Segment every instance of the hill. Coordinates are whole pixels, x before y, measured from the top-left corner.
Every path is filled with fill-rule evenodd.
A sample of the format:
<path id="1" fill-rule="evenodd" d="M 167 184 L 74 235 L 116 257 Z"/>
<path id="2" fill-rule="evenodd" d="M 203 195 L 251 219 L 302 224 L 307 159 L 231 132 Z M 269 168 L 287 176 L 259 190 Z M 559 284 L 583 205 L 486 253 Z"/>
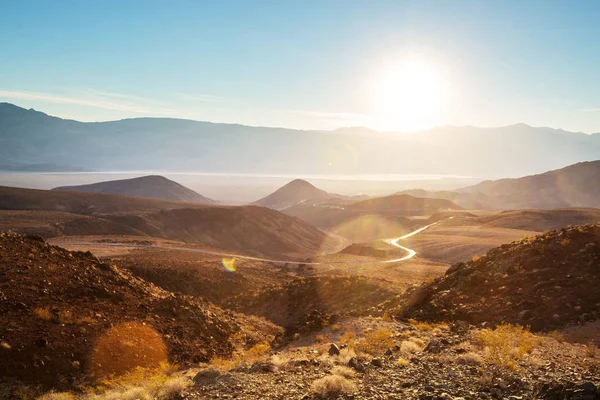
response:
<path id="1" fill-rule="evenodd" d="M 62 248 L 49 245 L 39 238 L 1 234 L 0 236 L 0 273 L 3 279 L 0 284 L 0 340 L 2 344 L 0 362 L 0 379 L 4 388 L 17 381 L 55 389 L 67 389 L 108 377 L 112 373 L 120 374 L 137 366 L 156 367 L 164 361 L 186 365 L 207 361 L 214 356 L 227 356 L 231 354 L 239 338 L 250 343 L 265 340 L 272 340 L 280 329 L 263 321 L 258 329 L 245 317 L 221 310 L 204 300 L 170 293 L 133 276 L 129 272 L 109 263 L 102 263 L 90 253 L 70 252 Z"/>
<path id="2" fill-rule="evenodd" d="M 340 196 L 330 194 L 323 190 L 317 188 L 313 185 L 306 181 L 301 179 L 295 179 L 269 195 L 252 203 L 252 205 L 260 206 L 278 210 L 282 210 L 307 201 L 316 201 L 323 200 Z"/>
<path id="3" fill-rule="evenodd" d="M 420 198 L 404 194 L 369 199 L 356 202 L 348 206 L 349 209 L 374 212 L 387 212 L 392 211 L 402 216 L 432 214 L 440 211 L 453 210 L 461 210 L 461 207 L 448 200 L 440 199 Z"/>
<path id="4" fill-rule="evenodd" d="M 300 218 L 321 229 L 354 241 L 362 242 L 394 237 L 408 232 L 418 224 L 406 217 L 417 215 L 430 214 L 448 210 L 460 210 L 459 206 L 445 199 L 418 198 L 408 195 L 392 195 L 392 196 L 373 198 L 365 200 L 331 199 L 320 201 L 308 201 L 282 210 L 283 213 Z"/>
<path id="5" fill-rule="evenodd" d="M 110 181 L 84 185 L 58 187 L 53 189 L 59 191 L 75 191 L 82 192 L 112 194 L 161 200 L 191 202 L 209 204 L 215 204 L 216 201 L 209 199 L 178 183 L 161 176 L 152 175 L 135 178 Z"/>
<path id="6" fill-rule="evenodd" d="M 455 127 L 441 127 L 408 135 L 373 131 L 368 129 L 349 129 L 338 131 L 305 131 L 277 128 L 254 127 L 166 118 L 138 118 L 107 122 L 87 123 L 53 117 L 38 111 L 25 109 L 8 103 L 0 103 L 0 159 L 5 158 L 19 164 L 51 164 L 70 165 L 91 170 L 106 170 L 108 165 L 113 170 L 176 170 L 185 171 L 308 174 L 387 174 L 391 171 L 401 171 L 405 174 L 444 174 L 487 177 L 521 176 L 560 168 L 577 162 L 600 159 L 600 135 L 589 135 L 547 128 L 535 128 L 522 124 L 497 128 Z"/>
<path id="7" fill-rule="evenodd" d="M 106 230 L 104 234 L 136 234 L 201 244 L 233 252 L 278 258 L 295 257 L 304 258 L 329 249 L 333 242 L 326 234 L 304 221 L 266 208 L 251 206 L 244 207 L 204 205 L 193 203 L 171 202 L 107 194 L 53 191 L 0 187 L 0 210 L 41 211 L 59 212 L 89 216 L 89 232 L 80 220 L 76 235 L 96 234 L 99 226 Z M 12 220 L 23 229 L 50 224 L 64 235 L 73 234 L 60 223 L 65 215 L 39 213 L 35 214 L 13 214 Z M 52 216 L 60 218 L 55 222 L 48 221 Z"/>
<path id="8" fill-rule="evenodd" d="M 393 193 L 397 195 L 406 194 L 415 197 L 437 199 L 443 199 L 451 201 L 460 206 L 466 209 L 475 210 L 487 208 L 486 199 L 486 195 L 480 194 L 462 193 L 458 191 L 429 191 L 421 189 L 411 189 Z"/>
<path id="9" fill-rule="evenodd" d="M 486 226 L 491 227 L 508 228 L 542 232 L 558 229 L 572 225 L 580 225 L 600 223 L 600 209 L 586 208 L 572 208 L 570 209 L 538 210 L 507 210 L 491 216 L 482 216 L 477 218 L 478 222 Z"/>
<path id="10" fill-rule="evenodd" d="M 600 225 L 588 225 L 558 230 L 506 244 L 488 251 L 484 256 L 465 263 L 457 263 L 450 267 L 444 276 L 414 291 L 400 313 L 420 320 L 439 321 L 451 321 L 462 320 L 474 324 L 484 322 L 493 324 L 508 323 L 526 325 L 537 331 L 549 331 L 600 319 L 600 294 L 593 283 L 600 279 Z"/>
<path id="11" fill-rule="evenodd" d="M 600 161 L 591 161 L 574 164 L 561 169 L 549 171 L 541 174 L 528 176 L 516 179 L 503 179 L 495 181 L 485 181 L 473 186 L 459 190 L 464 193 L 486 196 L 487 209 L 546 209 L 584 207 L 600 208 Z"/>

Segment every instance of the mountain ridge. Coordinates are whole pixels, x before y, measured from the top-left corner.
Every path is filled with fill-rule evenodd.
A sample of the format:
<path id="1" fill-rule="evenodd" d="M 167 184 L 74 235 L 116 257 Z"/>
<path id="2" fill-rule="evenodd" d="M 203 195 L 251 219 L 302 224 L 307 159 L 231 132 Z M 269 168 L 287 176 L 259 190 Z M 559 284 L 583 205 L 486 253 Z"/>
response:
<path id="1" fill-rule="evenodd" d="M 103 170 L 109 164 L 113 170 L 154 170 L 264 173 L 276 171 L 292 174 L 381 174 L 400 171 L 407 174 L 438 174 L 443 170 L 446 174 L 487 178 L 526 175 L 559 168 L 581 161 L 600 159 L 600 136 L 519 125 L 495 128 L 473 128 L 469 127 L 439 128 L 408 134 L 381 133 L 364 135 L 342 134 L 331 131 L 296 130 L 281 128 L 253 127 L 236 124 L 223 124 L 180 119 L 140 118 L 91 123 L 67 120 L 5 103 L 0 105 L 0 158 L 10 158 L 22 164 L 42 163 L 71 165 L 92 170 Z"/>

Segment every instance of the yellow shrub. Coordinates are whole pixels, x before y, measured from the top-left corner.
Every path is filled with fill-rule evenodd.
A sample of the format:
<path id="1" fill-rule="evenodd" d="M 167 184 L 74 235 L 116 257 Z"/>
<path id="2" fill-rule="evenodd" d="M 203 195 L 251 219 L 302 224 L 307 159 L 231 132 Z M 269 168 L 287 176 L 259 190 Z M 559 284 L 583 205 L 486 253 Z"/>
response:
<path id="1" fill-rule="evenodd" d="M 363 352 L 373 355 L 384 352 L 388 348 L 393 346 L 392 334 L 391 330 L 385 328 L 381 328 L 368 334 L 361 340 L 356 344 L 356 349 Z"/>
<path id="2" fill-rule="evenodd" d="M 518 361 L 525 355 L 531 352 L 535 346 L 539 343 L 538 339 L 522 326 L 518 325 L 505 324 L 498 326 L 495 330 L 487 329 L 480 330 L 476 335 L 476 342 L 485 349 L 483 359 L 486 364 L 511 370 L 518 370 Z"/>

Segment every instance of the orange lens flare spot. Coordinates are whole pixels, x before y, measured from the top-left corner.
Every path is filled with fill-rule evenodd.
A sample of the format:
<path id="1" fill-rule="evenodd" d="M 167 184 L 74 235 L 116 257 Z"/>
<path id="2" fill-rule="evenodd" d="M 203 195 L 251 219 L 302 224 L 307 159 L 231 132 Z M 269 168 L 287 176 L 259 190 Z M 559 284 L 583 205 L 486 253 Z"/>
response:
<path id="1" fill-rule="evenodd" d="M 90 363 L 90 372 L 96 380 L 100 381 L 124 375 L 138 369 L 156 369 L 168 361 L 166 345 L 159 334 L 147 325 L 133 322 L 119 325 L 111 328 L 102 335 L 96 343 L 92 352 Z"/>
<path id="2" fill-rule="evenodd" d="M 235 262 L 235 258 L 223 258 L 221 261 L 222 266 L 228 271 L 231 272 L 235 272 L 236 270 L 236 268 L 234 264 Z"/>

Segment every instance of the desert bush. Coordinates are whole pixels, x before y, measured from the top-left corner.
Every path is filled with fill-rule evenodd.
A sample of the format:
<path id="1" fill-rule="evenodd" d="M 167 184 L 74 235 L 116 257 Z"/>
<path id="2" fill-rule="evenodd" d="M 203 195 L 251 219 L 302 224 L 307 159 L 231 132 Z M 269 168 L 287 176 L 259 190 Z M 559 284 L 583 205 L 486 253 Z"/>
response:
<path id="1" fill-rule="evenodd" d="M 401 357 L 397 359 L 394 364 L 399 367 L 403 367 L 408 365 L 409 363 L 409 361 L 404 358 Z"/>
<path id="2" fill-rule="evenodd" d="M 161 369 L 155 370 L 139 369 L 123 376 L 110 380 L 104 381 L 102 385 L 96 388 L 88 389 L 87 393 L 78 395 L 68 392 L 56 393 L 58 392 L 50 392 L 38 398 L 40 400 L 170 400 L 181 393 L 192 385 L 192 380 L 188 377 L 173 373 L 173 366 L 165 365 Z"/>
<path id="3" fill-rule="evenodd" d="M 355 370 L 352 369 L 348 367 L 342 366 L 335 366 L 330 372 L 334 375 L 338 375 L 342 376 L 346 378 L 351 378 L 355 376 L 356 374 Z"/>
<path id="4" fill-rule="evenodd" d="M 431 330 L 435 329 L 435 325 L 427 322 L 419 321 L 418 321 L 414 319 L 408 319 L 408 323 L 413 326 L 416 330 L 424 332 L 433 331 Z"/>
<path id="5" fill-rule="evenodd" d="M 483 358 L 478 354 L 474 352 L 470 352 L 466 353 L 460 354 L 455 359 L 458 364 L 469 365 L 475 366 L 483 363 Z"/>
<path id="6" fill-rule="evenodd" d="M 349 395 L 355 392 L 357 389 L 356 385 L 344 377 L 339 375 L 328 375 L 313 382 L 311 386 L 311 393 L 319 398 L 324 399 L 336 398 L 343 395 Z"/>
<path id="7" fill-rule="evenodd" d="M 487 329 L 480 330 L 476 335 L 476 341 L 484 350 L 483 360 L 489 367 L 493 367 L 510 370 L 514 371 L 518 369 L 518 361 L 524 356 L 532 351 L 535 346 L 539 343 L 538 339 L 526 329 L 519 325 L 506 324 L 498 326 L 495 330 Z"/>
<path id="8" fill-rule="evenodd" d="M 339 340 L 341 344 L 347 344 L 349 348 L 354 348 L 356 335 L 353 331 L 345 331 L 344 333 Z"/>
<path id="9" fill-rule="evenodd" d="M 426 346 L 425 342 L 421 339 L 416 337 L 410 337 L 409 340 L 410 341 L 416 344 L 422 349 Z"/>
<path id="10" fill-rule="evenodd" d="M 226 358 L 216 357 L 210 360 L 209 364 L 213 367 L 222 371 L 228 371 L 241 365 L 244 363 L 250 364 L 259 361 L 263 361 L 271 350 L 270 344 L 265 342 L 266 343 L 259 343 L 255 345 L 248 350 L 234 353 L 231 358 Z"/>
<path id="11" fill-rule="evenodd" d="M 402 355 L 407 356 L 411 354 L 422 350 L 423 347 L 421 347 L 416 343 L 412 341 L 403 341 L 400 346 L 400 351 Z"/>
<path id="12" fill-rule="evenodd" d="M 356 343 L 356 348 L 358 351 L 374 355 L 384 352 L 388 348 L 393 346 L 392 334 L 393 334 L 391 330 L 382 328 L 375 331 L 368 333 L 363 339 Z"/>

